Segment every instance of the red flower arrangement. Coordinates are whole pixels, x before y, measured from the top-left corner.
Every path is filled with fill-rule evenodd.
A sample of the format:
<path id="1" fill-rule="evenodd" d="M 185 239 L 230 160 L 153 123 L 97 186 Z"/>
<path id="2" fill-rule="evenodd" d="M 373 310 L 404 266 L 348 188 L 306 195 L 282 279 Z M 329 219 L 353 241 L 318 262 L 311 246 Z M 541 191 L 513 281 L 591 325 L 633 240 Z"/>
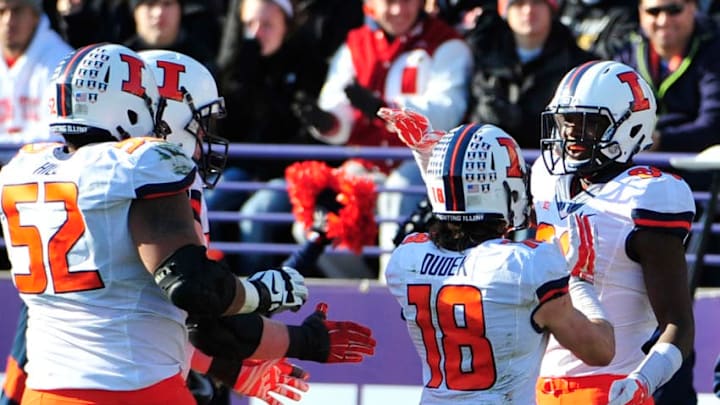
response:
<path id="1" fill-rule="evenodd" d="M 318 195 L 323 191 L 332 190 L 336 195 L 336 201 L 341 207 L 337 213 L 329 212 L 327 218 L 328 226 L 326 236 L 333 240 L 332 246 L 346 248 L 358 255 L 361 254 L 363 246 L 375 244 L 378 230 L 375 218 L 376 191 L 375 186 L 371 179 L 360 176 L 349 175 L 340 168 L 335 169 L 322 162 L 316 161 L 295 162 L 286 169 L 285 175 L 289 197 L 292 205 L 292 211 L 296 220 L 302 224 L 306 229 L 310 229 L 313 223 L 313 215 L 316 207 Z"/>

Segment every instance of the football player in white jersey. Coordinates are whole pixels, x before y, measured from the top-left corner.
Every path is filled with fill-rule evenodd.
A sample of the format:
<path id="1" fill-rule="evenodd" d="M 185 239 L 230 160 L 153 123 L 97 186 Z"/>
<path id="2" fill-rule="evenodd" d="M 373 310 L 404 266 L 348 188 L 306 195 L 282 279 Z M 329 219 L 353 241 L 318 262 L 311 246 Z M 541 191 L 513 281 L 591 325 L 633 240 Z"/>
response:
<path id="1" fill-rule="evenodd" d="M 196 166 L 177 145 L 156 138 L 164 133 L 158 121 L 163 107 L 153 75 L 137 53 L 115 44 L 94 44 L 71 53 L 56 68 L 48 94 L 52 130 L 65 138 L 65 144 L 33 144 L 25 146 L 0 172 L 0 196 L 2 200 L 2 224 L 12 265 L 13 281 L 28 309 L 28 381 L 22 403 L 143 403 L 196 403 L 185 385 L 187 331 L 184 324 L 187 314 L 213 317 L 243 313 L 275 311 L 294 308 L 303 303 L 308 293 L 301 277 L 288 269 L 263 271 L 252 279 L 242 280 L 206 256 L 204 242 L 198 235 L 186 191 L 195 178 Z"/>
<path id="2" fill-rule="evenodd" d="M 652 167 L 634 165 L 633 156 L 651 145 L 656 118 L 656 102 L 652 88 L 630 67 L 613 61 L 593 61 L 574 68 L 563 78 L 542 118 L 541 156 L 532 167 L 531 188 L 538 227 L 536 237 L 540 239 L 556 238 L 567 231 L 569 214 L 579 214 L 588 218 L 597 228 L 598 247 L 594 286 L 616 334 L 616 356 L 609 365 L 600 367 L 585 364 L 555 339 L 551 339 L 541 367 L 541 377 L 537 383 L 538 404 L 652 404 L 652 392 L 670 379 L 693 348 L 694 325 L 683 244 L 693 220 L 695 208 L 691 190 L 681 178 Z M 661 333 L 646 355 L 642 349 L 658 326 Z"/>
<path id="3" fill-rule="evenodd" d="M 411 233 L 392 254 L 386 272 L 388 286 L 400 304 L 412 340 L 423 363 L 422 404 L 534 404 L 535 394 L 531 382 L 536 379 L 549 334 L 553 335 L 586 362 L 596 365 L 608 364 L 614 355 L 613 332 L 600 307 L 596 306 L 584 314 L 573 308 L 570 296 L 596 302 L 591 283 L 594 261 L 593 231 L 587 218 L 577 217 L 573 233 L 565 241 L 571 248 L 566 258 L 557 244 L 532 241 L 514 242 L 503 237 L 508 231 L 525 227 L 529 218 L 528 172 L 520 150 L 513 138 L 494 125 L 466 124 L 445 134 L 430 132 L 427 118 L 406 110 L 382 109 L 380 113 L 414 151 L 424 176 L 434 217 L 429 233 Z"/>
<path id="4" fill-rule="evenodd" d="M 180 145 L 186 155 L 194 160 L 198 168 L 196 178 L 189 190 L 189 194 L 197 227 L 203 239 L 209 242 L 209 223 L 203 190 L 214 188 L 225 165 L 228 151 L 228 140 L 217 135 L 215 129 L 217 120 L 225 115 L 224 99 L 218 95 L 215 80 L 205 66 L 188 56 L 173 51 L 153 50 L 138 52 L 155 76 L 160 95 L 166 103 L 162 119 L 167 125 L 168 133 L 165 140 Z M 220 379 L 229 387 L 241 394 L 258 397 L 271 404 L 280 402 L 268 394 L 272 392 L 296 400 L 301 398 L 299 392 L 308 391 L 308 385 L 303 381 L 308 376 L 302 370 L 281 359 L 260 361 L 216 361 L 191 347 L 191 372 L 196 372 Z M 220 394 L 214 387 L 211 392 L 204 392 L 199 381 L 202 377 L 197 376 L 193 379 L 188 378 L 188 384 L 194 395 L 210 395 L 214 397 Z M 287 389 L 293 387 L 299 391 Z"/>
<path id="5" fill-rule="evenodd" d="M 185 153 L 197 163 L 200 181 L 196 181 L 192 191 L 195 207 L 202 207 L 195 213 L 204 235 L 208 235 L 207 216 L 201 186 L 214 187 L 224 166 L 228 149 L 226 140 L 215 133 L 215 121 L 224 114 L 224 99 L 218 95 L 216 83 L 210 72 L 200 63 L 187 55 L 167 50 L 151 50 L 138 52 L 155 76 L 160 95 L 164 97 L 167 103 L 162 117 L 168 128 L 167 140 L 180 145 Z M 212 344 L 224 346 L 207 350 L 222 357 L 216 361 L 197 351 L 193 352 L 193 368 L 219 379 L 239 393 L 258 397 L 271 404 L 280 403 L 267 393 L 271 391 L 295 400 L 301 399 L 298 393 L 285 387 L 289 386 L 305 391 L 308 385 L 299 380 L 303 376 L 297 373 L 298 369 L 279 359 L 287 354 L 291 329 L 296 328 L 256 315 L 239 317 L 235 327 L 245 329 L 244 353 L 228 356 L 227 340 Z M 321 327 L 319 333 L 329 344 L 332 339 L 331 348 L 320 347 L 319 352 L 317 345 L 307 347 L 308 351 L 302 358 L 322 362 L 353 362 L 362 360 L 362 355 L 371 354 L 374 343 L 369 336 L 370 330 L 351 322 L 341 322 L 324 321 L 325 333 Z M 313 248 L 309 241 L 302 251 L 306 254 L 294 255 L 285 262 L 292 268 L 301 269 L 318 256 L 322 250 Z M 276 358 L 265 362 L 242 361 L 242 357 Z M 197 326 L 193 325 L 193 339 L 199 333 Z M 205 332 L 201 339 L 210 339 Z M 256 350 L 261 346 L 265 348 L 261 351 Z M 347 339 L 344 345 L 340 339 Z"/>

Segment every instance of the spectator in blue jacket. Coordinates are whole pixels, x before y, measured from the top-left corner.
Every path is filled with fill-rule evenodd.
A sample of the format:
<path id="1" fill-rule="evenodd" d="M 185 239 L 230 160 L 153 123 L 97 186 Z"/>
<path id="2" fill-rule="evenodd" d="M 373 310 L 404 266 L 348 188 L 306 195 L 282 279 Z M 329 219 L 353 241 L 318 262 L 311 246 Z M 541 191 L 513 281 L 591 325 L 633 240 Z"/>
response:
<path id="1" fill-rule="evenodd" d="M 720 143 L 720 59 L 716 57 L 720 52 L 720 43 L 716 26 L 704 16 L 697 13 L 698 6 L 695 0 L 641 0 L 639 6 L 640 32 L 631 36 L 630 42 L 613 58 L 635 68 L 654 88 L 658 102 L 658 122 L 652 150 L 674 152 L 699 152 L 712 145 Z"/>
<path id="2" fill-rule="evenodd" d="M 640 29 L 614 58 L 635 68 L 654 89 L 658 105 L 658 121 L 653 138 L 654 143 L 650 151 L 675 152 L 700 152 L 710 146 L 720 143 L 720 60 L 717 56 L 720 52 L 720 40 L 717 27 L 709 17 L 699 11 L 697 0 L 640 0 L 638 6 Z M 704 174 L 681 172 L 694 190 L 709 188 L 710 176 Z"/>

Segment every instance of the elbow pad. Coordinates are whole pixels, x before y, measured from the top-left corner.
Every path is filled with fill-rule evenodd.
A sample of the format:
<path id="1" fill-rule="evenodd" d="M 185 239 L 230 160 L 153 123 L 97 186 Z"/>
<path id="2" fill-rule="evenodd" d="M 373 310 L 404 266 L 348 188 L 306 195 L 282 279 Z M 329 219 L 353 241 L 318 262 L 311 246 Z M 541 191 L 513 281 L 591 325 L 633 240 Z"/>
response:
<path id="1" fill-rule="evenodd" d="M 193 346 L 209 356 L 214 358 L 208 374 L 225 379 L 231 379 L 232 369 L 232 362 L 240 362 L 253 354 L 259 345 L 263 334 L 264 327 L 262 317 L 256 314 L 240 314 L 232 316 L 219 318 L 189 318 L 187 324 L 189 335 L 189 339 Z"/>
<path id="2" fill-rule="evenodd" d="M 192 315 L 203 316 L 221 316 L 231 304 L 236 294 L 236 277 L 222 264 L 207 258 L 205 246 L 185 245 L 177 250 L 160 265 L 154 272 L 154 279 L 165 295 L 173 304 Z"/>

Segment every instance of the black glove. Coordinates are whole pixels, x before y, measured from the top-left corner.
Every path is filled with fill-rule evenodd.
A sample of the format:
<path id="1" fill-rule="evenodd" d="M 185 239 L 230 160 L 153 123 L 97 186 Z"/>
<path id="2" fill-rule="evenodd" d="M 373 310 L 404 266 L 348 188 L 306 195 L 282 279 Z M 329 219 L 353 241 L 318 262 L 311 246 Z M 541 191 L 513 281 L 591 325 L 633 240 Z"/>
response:
<path id="1" fill-rule="evenodd" d="M 308 96 L 303 92 L 298 92 L 295 97 L 295 101 L 291 105 L 291 109 L 293 113 L 301 122 L 305 126 L 314 128 L 321 133 L 329 132 L 337 124 L 337 120 L 334 115 L 319 108 L 315 100 Z"/>
<path id="2" fill-rule="evenodd" d="M 358 363 L 363 361 L 366 356 L 374 355 L 376 342 L 372 335 L 372 331 L 366 326 L 350 321 L 333 321 L 327 320 L 327 303 L 318 303 L 316 311 L 306 318 L 301 326 L 288 326 L 290 342 L 286 357 L 296 358 L 302 360 L 308 360 L 323 363 Z"/>
<path id="3" fill-rule="evenodd" d="M 311 227 L 311 230 L 319 233 L 325 236 L 328 229 L 328 214 L 331 213 L 338 214 L 343 207 L 337 200 L 338 193 L 330 188 L 326 188 L 320 191 L 316 197 L 315 209 L 313 213 L 313 223 Z"/>
<path id="4" fill-rule="evenodd" d="M 376 114 L 381 107 L 385 106 L 385 102 L 371 91 L 355 82 L 345 87 L 344 91 L 350 102 L 354 107 L 358 109 L 367 117 L 371 120 L 377 118 Z"/>

